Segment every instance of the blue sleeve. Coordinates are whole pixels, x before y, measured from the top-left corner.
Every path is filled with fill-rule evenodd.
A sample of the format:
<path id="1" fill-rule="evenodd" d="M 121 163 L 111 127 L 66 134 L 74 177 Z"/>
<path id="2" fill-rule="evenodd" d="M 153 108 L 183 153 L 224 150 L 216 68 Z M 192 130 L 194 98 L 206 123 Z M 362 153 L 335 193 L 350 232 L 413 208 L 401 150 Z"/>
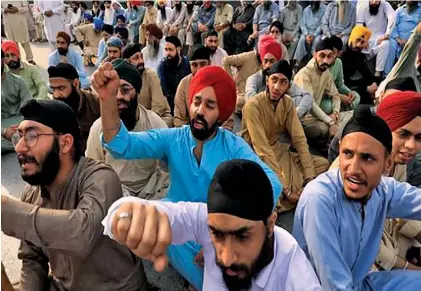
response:
<path id="1" fill-rule="evenodd" d="M 48 62 L 48 67 L 52 66 L 56 66 L 58 64 L 56 63 L 55 62 L 55 55 L 56 54 L 52 53 L 49 55 Z"/>
<path id="2" fill-rule="evenodd" d="M 403 7 L 401 7 L 396 10 L 395 19 L 392 25 L 390 37 L 393 39 L 397 39 L 395 38 L 399 37 L 398 26 L 397 24 L 400 20 L 401 13 L 402 9 L 401 8 Z"/>
<path id="3" fill-rule="evenodd" d="M 121 127 L 118 133 L 110 142 L 106 143 L 105 142 L 101 133 L 101 140 L 103 145 L 111 154 L 115 159 L 125 159 L 129 160 L 136 159 L 159 159 L 161 160 L 167 157 L 167 141 L 171 141 L 173 138 L 172 134 L 175 130 L 161 129 L 151 130 L 140 132 L 129 132 L 121 121 Z"/>
<path id="4" fill-rule="evenodd" d="M 272 12 L 272 23 L 274 20 L 275 19 L 279 20 L 280 18 L 280 13 L 279 6 L 275 3 L 272 2 L 271 8 Z"/>
<path id="5" fill-rule="evenodd" d="M 76 64 L 75 62 L 75 67 L 78 72 L 79 76 L 79 78 L 85 78 L 87 77 L 83 62 L 83 57 L 75 52 L 74 51 L 75 58 Z"/>
<path id="6" fill-rule="evenodd" d="M 413 186 L 408 183 L 403 183 L 399 182 L 392 178 L 385 178 L 385 181 L 387 189 L 391 189 L 391 198 L 388 206 L 387 217 L 392 218 L 404 218 L 408 219 L 421 220 L 421 189 Z"/>
<path id="7" fill-rule="evenodd" d="M 209 29 L 213 27 L 214 23 L 215 16 L 216 12 L 216 8 L 214 7 L 212 14 L 208 22 L 205 24 Z"/>
<path id="8" fill-rule="evenodd" d="M 304 37 L 308 35 L 307 21 L 311 21 L 309 13 L 309 9 L 308 7 L 304 9 L 303 16 L 301 19 L 299 24 L 302 34 Z"/>
<path id="9" fill-rule="evenodd" d="M 324 194 L 336 191 L 327 186 L 322 189 L 316 189 L 316 193 L 313 192 L 318 183 L 313 183 L 308 184 L 301 196 L 299 201 L 294 220 L 293 235 L 305 251 L 316 272 L 319 279 L 324 290 L 331 290 L 352 291 L 353 281 L 353 276 L 342 254 L 336 216 L 333 210 L 335 206 L 333 201 Z M 313 193 L 305 193 L 311 191 Z"/>
<path id="10" fill-rule="evenodd" d="M 276 206 L 282 191 L 283 187 L 278 177 L 273 170 L 266 165 L 254 152 L 248 144 L 241 138 L 237 138 L 237 152 L 234 158 L 250 160 L 258 163 L 263 169 L 267 175 L 272 185 L 273 192 L 274 198 L 274 206 Z"/>
<path id="11" fill-rule="evenodd" d="M 260 11 L 259 6 L 255 11 L 253 18 L 253 24 L 258 24 L 260 13 Z"/>

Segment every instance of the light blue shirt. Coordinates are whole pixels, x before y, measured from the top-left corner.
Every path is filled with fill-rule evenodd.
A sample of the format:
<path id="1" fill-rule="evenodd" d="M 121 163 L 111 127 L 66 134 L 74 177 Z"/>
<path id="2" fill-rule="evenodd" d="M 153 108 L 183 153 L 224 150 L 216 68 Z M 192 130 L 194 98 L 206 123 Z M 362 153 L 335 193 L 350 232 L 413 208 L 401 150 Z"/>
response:
<path id="1" fill-rule="evenodd" d="M 138 36 L 139 34 L 139 29 L 140 25 L 143 21 L 146 9 L 144 6 L 137 6 L 137 10 L 133 9 L 134 8 L 125 10 L 126 23 L 132 25 L 128 28 L 129 30 L 131 35 L 134 36 Z"/>
<path id="2" fill-rule="evenodd" d="M 67 58 L 67 63 L 72 65 L 77 70 L 82 89 L 88 89 L 90 86 L 90 80 L 87 76 L 81 54 L 77 52 L 73 49 L 68 47 L 68 51 L 66 56 Z M 49 56 L 49 62 L 48 66 L 57 66 L 61 61 L 61 56 L 58 52 L 58 50 L 53 51 Z"/>
<path id="3" fill-rule="evenodd" d="M 343 1 L 343 5 L 348 5 L 346 15 L 344 15 L 344 23 L 339 23 L 338 18 L 338 4 L 336 1 L 330 3 L 326 8 L 324 16 L 322 20 L 322 27 L 324 36 L 329 37 L 333 35 L 337 35 L 342 34 L 346 36 L 349 36 L 352 30 L 355 25 L 356 19 L 356 9 L 351 3 Z"/>
<path id="4" fill-rule="evenodd" d="M 99 67 L 100 63 L 101 63 L 102 55 L 103 57 L 106 46 L 104 39 L 101 39 L 99 43 L 98 48 L 97 57 L 98 55 L 96 62 L 96 67 Z"/>
<path id="5" fill-rule="evenodd" d="M 421 220 L 421 190 L 406 183 L 399 183 L 394 178 L 382 177 L 378 186 L 374 189 L 370 198 L 364 205 L 360 202 L 349 200 L 343 192 L 343 182 L 338 168 L 320 175 L 306 186 L 301 196 L 296 210 L 293 229 L 293 235 L 306 254 L 315 269 L 324 290 L 352 290 L 356 291 L 371 290 L 406 290 L 421 290 L 421 272 L 411 271 L 385 271 L 368 273 L 377 255 L 383 231 L 384 222 L 386 218 L 401 218 Z"/>
<path id="6" fill-rule="evenodd" d="M 421 20 L 421 5 L 418 5 L 416 9 L 409 15 L 406 4 L 397 9 L 396 12 L 395 21 L 391 33 L 391 37 L 395 39 L 398 37 L 403 39 L 408 40 L 413 30 Z"/>
<path id="7" fill-rule="evenodd" d="M 261 4 L 256 8 L 253 20 L 253 24 L 257 24 L 258 28 L 259 34 L 266 33 L 268 30 L 272 22 L 276 20 L 279 20 L 280 16 L 279 6 L 275 3 L 272 2 L 270 7 L 269 10 L 264 10 L 264 8 L 263 4 Z"/>
<path id="8" fill-rule="evenodd" d="M 321 34 L 322 32 L 322 24 L 321 26 L 322 19 L 326 9 L 326 5 L 322 3 L 320 3 L 320 8 L 315 14 L 312 10 L 311 5 L 307 6 L 304 10 L 303 13 L 303 17 L 301 18 L 300 25 L 302 35 L 306 36 L 309 35 L 317 36 Z"/>
<path id="9" fill-rule="evenodd" d="M 276 174 L 264 163 L 259 158 L 250 147 L 243 139 L 228 131 L 222 128 L 218 128 L 216 136 L 211 140 L 205 142 L 200 165 L 197 162 L 193 154 L 193 150 L 197 144 L 191 132 L 190 126 L 184 126 L 180 128 L 161 129 L 151 130 L 143 132 L 128 132 L 123 123 L 118 133 L 109 143 L 102 143 L 115 159 L 158 159 L 166 161 L 169 167 L 170 179 L 170 185 L 167 195 L 167 199 L 176 202 L 180 201 L 203 202 L 207 202 L 207 194 L 210 183 L 216 169 L 219 164 L 225 161 L 233 159 L 245 159 L 254 161 L 260 164 L 269 177 L 273 188 L 275 205 L 278 200 L 282 190 L 282 186 Z"/>
<path id="10" fill-rule="evenodd" d="M 206 204 L 202 203 L 194 203 L 184 202 L 174 203 L 158 201 L 151 201 L 145 200 L 135 197 L 125 197 L 118 200 L 109 208 L 107 216 L 103 219 L 102 223 L 104 227 L 104 234 L 112 238 L 111 225 L 113 216 L 121 204 L 128 202 L 143 204 L 155 205 L 159 211 L 167 213 L 171 227 L 172 239 L 172 244 L 178 245 L 190 241 L 194 241 L 202 246 L 204 259 L 204 274 L 203 291 L 223 291 L 227 290 L 220 267 L 216 263 L 215 249 L 213 245 L 207 223 L 208 212 Z M 323 291 L 311 265 L 293 237 L 285 230 L 275 225 L 273 234 L 274 238 L 274 256 L 270 263 L 261 270 L 253 279 L 250 290 L 255 291 L 267 290 L 270 291 Z"/>

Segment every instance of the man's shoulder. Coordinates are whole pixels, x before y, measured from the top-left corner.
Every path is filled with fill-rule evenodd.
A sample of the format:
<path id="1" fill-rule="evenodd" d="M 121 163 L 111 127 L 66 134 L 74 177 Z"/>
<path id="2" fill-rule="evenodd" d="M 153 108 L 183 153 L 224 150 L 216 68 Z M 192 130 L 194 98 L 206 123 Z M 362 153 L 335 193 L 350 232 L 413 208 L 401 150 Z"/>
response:
<path id="1" fill-rule="evenodd" d="M 85 157 L 81 157 L 77 164 L 75 173 L 72 178 L 77 179 L 81 185 L 89 178 L 93 176 L 101 177 L 101 180 L 104 180 L 104 176 L 107 179 L 114 179 L 118 180 L 118 176 L 114 171 L 111 166 L 101 161 L 98 161 L 91 158 Z"/>
<path id="2" fill-rule="evenodd" d="M 26 86 L 26 84 L 23 78 L 20 76 L 16 74 L 12 73 L 9 71 L 10 72 L 5 72 L 6 75 L 9 80 L 20 85 L 25 84 Z"/>
<path id="3" fill-rule="evenodd" d="M 328 203 L 331 203 L 337 199 L 338 195 L 342 195 L 343 191 L 342 187 L 343 183 L 340 174 L 340 169 L 331 169 L 326 172 L 321 174 L 313 180 L 307 184 L 302 193 L 301 197 L 303 197 L 305 202 L 308 198 L 312 197 L 318 200 L 322 200 Z"/>

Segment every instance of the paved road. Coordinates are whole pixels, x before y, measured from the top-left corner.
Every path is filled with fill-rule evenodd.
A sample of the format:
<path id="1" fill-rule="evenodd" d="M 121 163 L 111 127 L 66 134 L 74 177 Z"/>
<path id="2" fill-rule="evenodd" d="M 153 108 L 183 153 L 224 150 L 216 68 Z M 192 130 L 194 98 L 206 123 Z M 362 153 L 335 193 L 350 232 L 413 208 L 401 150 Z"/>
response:
<path id="1" fill-rule="evenodd" d="M 1 182 L 10 194 L 19 199 L 24 188 L 24 183 L 21 178 L 19 168 L 15 154 L 1 155 Z M 1 239 L 2 259 L 8 275 L 13 283 L 18 281 L 20 272 L 21 264 L 20 260 L 17 259 L 17 252 L 19 244 L 18 240 L 6 236 L 2 233 Z M 43 78 L 47 81 L 48 77 L 47 71 L 48 63 L 48 56 L 50 53 L 50 49 L 47 43 L 40 44 L 32 44 L 32 47 L 35 61 L 40 69 Z M 163 275 L 154 274 L 153 282 L 160 282 L 160 287 L 164 290 L 179 290 L 181 285 L 180 280 L 174 275 L 173 271 L 169 270 Z M 291 232 L 292 226 L 292 213 L 288 213 L 280 216 L 278 220 L 277 224 Z M 86 67 L 89 76 L 94 70 L 94 68 Z M 148 266 L 146 271 L 151 271 L 150 265 Z M 236 123 L 236 128 L 239 128 L 238 119 Z"/>

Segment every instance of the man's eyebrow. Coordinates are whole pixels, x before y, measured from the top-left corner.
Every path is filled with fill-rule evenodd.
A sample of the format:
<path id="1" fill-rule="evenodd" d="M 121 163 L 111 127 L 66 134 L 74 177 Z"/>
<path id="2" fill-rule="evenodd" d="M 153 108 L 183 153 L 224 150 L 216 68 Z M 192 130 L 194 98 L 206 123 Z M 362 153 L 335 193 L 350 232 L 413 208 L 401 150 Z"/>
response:
<path id="1" fill-rule="evenodd" d="M 226 235 L 237 235 L 242 234 L 252 229 L 254 227 L 250 226 L 245 226 L 240 228 L 236 230 L 221 230 L 211 225 L 208 225 L 211 231 L 216 232 L 222 233 Z"/>
<path id="2" fill-rule="evenodd" d="M 410 131 L 404 128 L 400 128 L 400 131 L 406 134 L 412 135 L 413 133 Z"/>
<path id="3" fill-rule="evenodd" d="M 25 131 L 26 132 L 33 131 L 41 129 L 40 128 L 36 126 L 29 126 L 31 127 L 27 127 L 23 129 L 22 128 L 18 128 L 18 131 L 21 132 Z"/>
<path id="4" fill-rule="evenodd" d="M 207 100 L 207 103 L 212 104 L 216 104 L 216 101 L 214 100 Z"/>

